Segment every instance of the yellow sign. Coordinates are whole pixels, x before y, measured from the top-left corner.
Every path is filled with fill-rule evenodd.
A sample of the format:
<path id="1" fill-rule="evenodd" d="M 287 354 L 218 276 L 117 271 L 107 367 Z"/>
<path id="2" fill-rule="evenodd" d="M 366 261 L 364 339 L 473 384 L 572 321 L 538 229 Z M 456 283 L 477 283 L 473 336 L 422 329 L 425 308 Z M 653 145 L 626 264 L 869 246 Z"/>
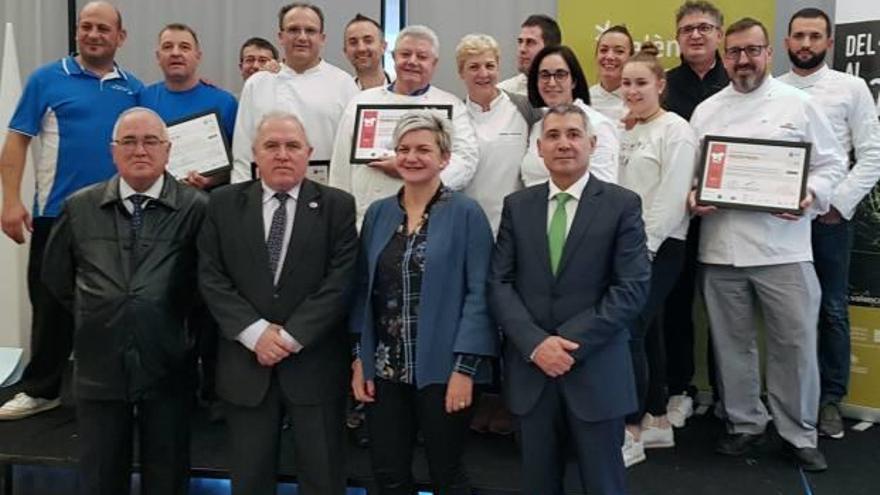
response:
<path id="1" fill-rule="evenodd" d="M 626 25 L 632 35 L 638 52 L 640 44 L 646 41 L 653 42 L 660 50 L 659 58 L 665 67 L 670 68 L 680 64 L 679 48 L 676 38 L 675 13 L 684 0 L 656 0 L 649 2 L 641 0 L 620 0 L 602 3 L 600 8 L 596 2 L 586 2 L 582 0 L 558 0 L 558 17 L 563 34 L 563 42 L 574 50 L 586 73 L 591 85 L 596 83 L 595 49 L 599 35 L 608 27 L 618 24 Z M 711 2 L 723 12 L 725 25 L 747 16 L 757 19 L 763 23 L 768 30 L 772 41 L 775 15 L 775 3 L 764 0 L 718 0 Z"/>
<path id="2" fill-rule="evenodd" d="M 880 389 L 877 378 L 880 374 L 880 308 L 850 306 L 851 328 L 851 368 L 849 394 L 846 400 L 848 404 L 872 408 L 880 408 Z"/>

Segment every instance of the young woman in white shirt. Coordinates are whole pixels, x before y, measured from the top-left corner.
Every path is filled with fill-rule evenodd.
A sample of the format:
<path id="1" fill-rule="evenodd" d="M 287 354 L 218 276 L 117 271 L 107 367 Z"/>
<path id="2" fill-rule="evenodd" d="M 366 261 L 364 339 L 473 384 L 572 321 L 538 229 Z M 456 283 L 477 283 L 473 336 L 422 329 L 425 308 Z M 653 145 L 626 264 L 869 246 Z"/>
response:
<path id="1" fill-rule="evenodd" d="M 621 84 L 622 70 L 625 64 L 634 53 L 634 44 L 628 29 L 622 25 L 615 25 L 605 30 L 600 36 L 597 42 L 595 56 L 599 82 L 589 88 L 591 99 L 591 106 L 614 122 L 619 123 L 626 115 L 628 111 L 623 100 Z"/>
<path id="2" fill-rule="evenodd" d="M 622 135 L 619 183 L 637 193 L 641 198 L 649 251 L 652 258 L 652 280 L 648 301 L 632 331 L 631 344 L 640 408 L 638 412 L 628 417 L 624 456 L 629 465 L 644 460 L 644 448 L 674 447 L 673 429 L 666 416 L 665 350 L 659 312 L 682 269 L 689 216 L 686 202 L 694 174 L 697 140 L 688 122 L 677 115 L 662 108 L 659 103 L 666 84 L 664 70 L 656 59 L 657 49 L 649 43 L 623 66 L 621 81 L 622 96 L 634 124 Z"/>

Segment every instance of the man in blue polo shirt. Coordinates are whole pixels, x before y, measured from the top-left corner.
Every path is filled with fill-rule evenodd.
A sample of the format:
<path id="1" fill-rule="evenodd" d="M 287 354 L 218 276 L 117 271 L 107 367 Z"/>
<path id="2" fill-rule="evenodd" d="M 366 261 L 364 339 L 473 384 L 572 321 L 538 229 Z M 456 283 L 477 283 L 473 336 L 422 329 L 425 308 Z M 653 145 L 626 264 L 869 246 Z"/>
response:
<path id="1" fill-rule="evenodd" d="M 226 91 L 201 80 L 198 74 L 198 67 L 201 60 L 201 53 L 198 38 L 194 30 L 185 24 L 173 23 L 167 25 L 160 31 L 156 53 L 157 60 L 164 76 L 164 80 L 146 87 L 140 96 L 140 104 L 155 111 L 168 123 L 187 118 L 213 109 L 218 112 L 227 143 L 231 144 L 238 104 L 234 96 Z M 229 173 L 219 174 L 206 177 L 193 172 L 186 179 L 189 184 L 203 189 L 229 182 Z"/>
<path id="2" fill-rule="evenodd" d="M 62 372 L 71 350 L 73 321 L 71 316 L 40 281 L 42 258 L 46 240 L 63 202 L 71 193 L 85 186 L 109 179 L 115 172 L 109 148 L 114 123 L 121 112 L 135 105 L 142 83 L 114 63 L 115 53 L 127 38 L 119 11 L 106 2 L 89 2 L 79 13 L 76 36 L 79 53 L 41 67 L 30 76 L 11 121 L 0 159 L 0 178 L 3 192 L 2 231 L 17 243 L 25 243 L 25 230 L 32 233 L 29 257 L 28 286 L 33 312 L 31 343 L 31 360 L 24 372 L 22 391 L 0 408 L 0 421 L 23 418 L 58 406 Z M 31 213 L 21 199 L 21 184 L 28 147 L 33 137 L 39 137 L 41 150 L 35 169 L 36 190 Z"/>

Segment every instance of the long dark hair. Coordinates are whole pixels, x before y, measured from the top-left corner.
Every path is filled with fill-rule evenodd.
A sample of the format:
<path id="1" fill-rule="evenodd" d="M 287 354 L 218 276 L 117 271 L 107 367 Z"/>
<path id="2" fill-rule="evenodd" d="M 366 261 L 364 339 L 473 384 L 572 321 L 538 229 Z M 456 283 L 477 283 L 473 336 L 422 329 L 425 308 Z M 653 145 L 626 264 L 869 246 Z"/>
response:
<path id="1" fill-rule="evenodd" d="M 529 70 L 527 81 L 528 95 L 529 101 L 534 107 L 539 108 L 547 106 L 540 94 L 538 88 L 538 74 L 541 61 L 548 56 L 555 54 L 561 56 L 568 66 L 573 83 L 572 94 L 573 101 L 579 99 L 589 106 L 590 98 L 587 79 L 577 58 L 573 51 L 565 45 L 557 45 L 555 46 L 546 46 L 535 55 Z"/>

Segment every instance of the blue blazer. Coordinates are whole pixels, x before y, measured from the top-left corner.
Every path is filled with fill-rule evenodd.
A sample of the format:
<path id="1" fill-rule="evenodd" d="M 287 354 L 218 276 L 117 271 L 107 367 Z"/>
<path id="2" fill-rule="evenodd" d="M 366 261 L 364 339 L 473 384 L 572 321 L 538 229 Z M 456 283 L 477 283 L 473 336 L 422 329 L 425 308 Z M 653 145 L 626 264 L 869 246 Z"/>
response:
<path id="1" fill-rule="evenodd" d="M 504 389 L 511 411 L 524 416 L 536 406 L 546 384 L 555 379 L 570 410 L 583 421 L 602 421 L 622 416 L 635 410 L 637 406 L 630 352 L 628 331 L 641 311 L 648 294 L 651 272 L 639 197 L 627 189 L 591 177 L 579 202 L 563 251 L 557 275 L 551 272 L 547 234 L 548 184 L 544 183 L 511 194 L 505 200 L 496 247 L 493 255 L 489 294 L 493 315 L 506 336 L 504 351 L 505 372 Z M 550 335 L 558 335 L 581 345 L 574 353 L 575 364 L 569 372 L 557 378 L 548 377 L 529 358 L 535 347 Z"/>
<path id="2" fill-rule="evenodd" d="M 416 347 L 416 382 L 419 388 L 432 384 L 446 384 L 453 370 L 455 353 L 466 353 L 484 356 L 497 356 L 498 333 L 490 317 L 486 297 L 486 286 L 493 244 L 492 231 L 484 213 L 477 202 L 455 191 L 449 199 L 435 204 L 431 210 L 428 225 L 425 271 L 422 280 L 419 322 Z M 366 380 L 375 378 L 376 331 L 370 298 L 380 255 L 405 217 L 396 195 L 375 202 L 367 209 L 361 234 L 361 249 L 355 303 L 351 318 L 351 332 L 360 335 L 360 354 Z M 479 383 L 490 380 L 490 368 L 485 359 L 474 379 Z"/>

